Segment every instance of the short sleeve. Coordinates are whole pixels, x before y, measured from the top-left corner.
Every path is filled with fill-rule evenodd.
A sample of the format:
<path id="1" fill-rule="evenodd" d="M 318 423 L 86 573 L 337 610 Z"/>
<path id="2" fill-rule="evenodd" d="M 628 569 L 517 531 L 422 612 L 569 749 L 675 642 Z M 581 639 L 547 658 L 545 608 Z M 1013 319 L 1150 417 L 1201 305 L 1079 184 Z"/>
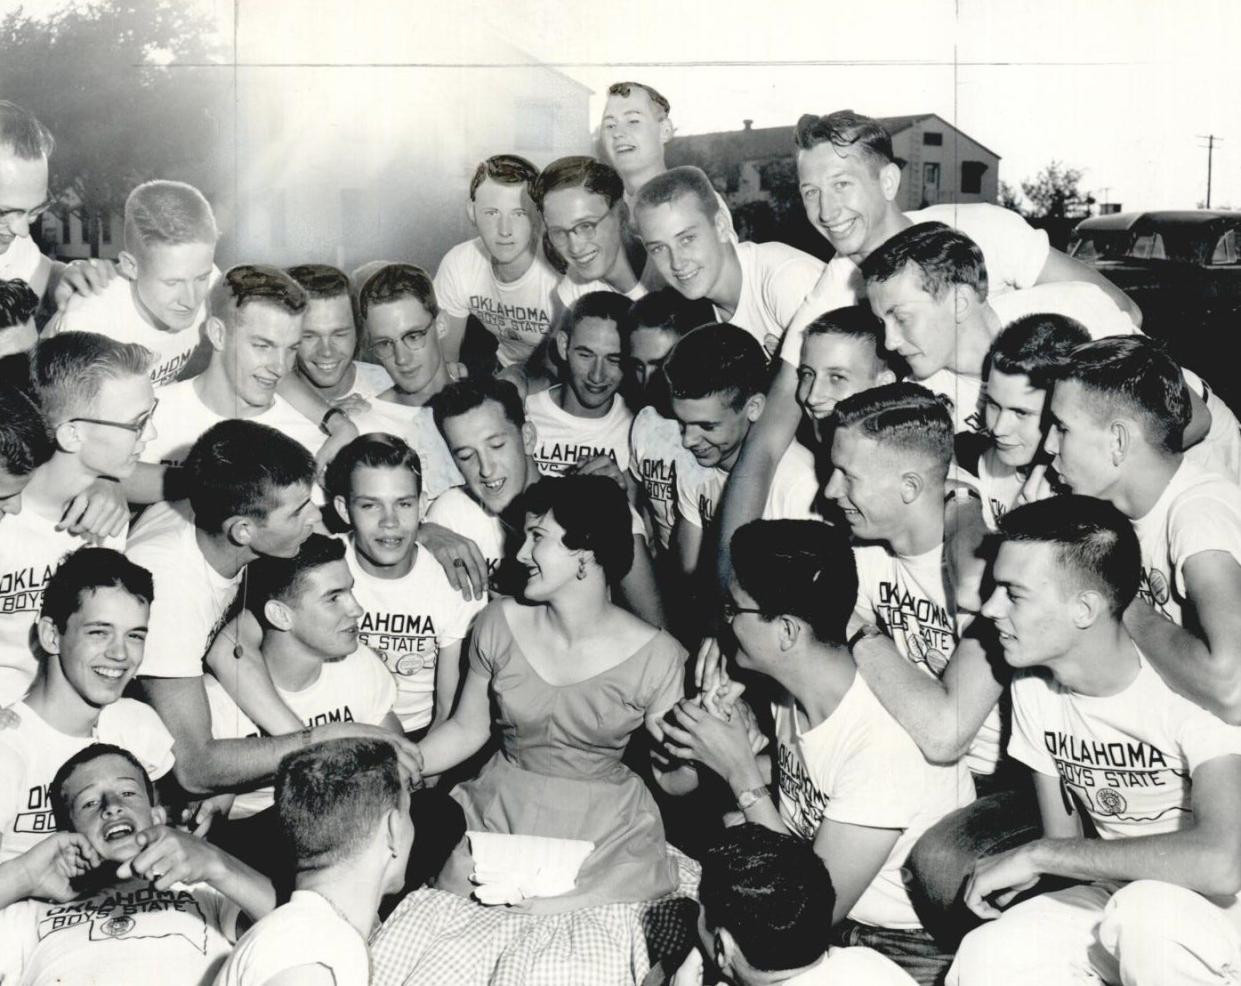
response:
<path id="1" fill-rule="evenodd" d="M 873 597 L 873 588 L 879 577 L 873 570 L 871 560 L 876 552 L 884 549 L 867 546 L 860 546 L 853 549 L 857 573 L 858 592 L 850 626 L 864 625 L 869 624 L 873 625 L 878 623 L 878 616 Z"/>
<path id="2" fill-rule="evenodd" d="M 511 646 L 512 640 L 502 608 L 505 604 L 505 600 L 496 600 L 489 604 L 477 617 L 470 642 L 468 660 L 470 670 L 491 679 L 506 662 L 500 654 Z"/>
<path id="3" fill-rule="evenodd" d="M 821 271 L 790 322 L 779 351 L 780 358 L 795 368 L 800 365 L 800 355 L 805 327 L 817 317 L 827 312 L 856 304 L 859 297 L 857 281 L 860 277 L 857 266 L 845 258 L 833 258 Z"/>
<path id="4" fill-rule="evenodd" d="M 444 256 L 436 273 L 433 283 L 436 300 L 440 308 L 452 317 L 460 318 L 469 315 L 467 287 L 469 254 L 472 245 L 467 242 L 454 247 Z"/>
<path id="5" fill-rule="evenodd" d="M 0 984 L 17 984 L 23 981 L 23 971 L 37 942 L 37 918 L 39 905 L 36 901 L 24 900 L 12 904 L 0 910 L 0 941 L 5 944 L 0 950 Z"/>
<path id="6" fill-rule="evenodd" d="M 1168 524 L 1169 550 L 1176 589 L 1182 597 L 1187 596 L 1183 573 L 1185 562 L 1196 554 L 1212 550 L 1228 552 L 1237 563 L 1241 565 L 1241 504 L 1236 497 L 1226 498 L 1210 490 L 1204 490 L 1196 494 L 1180 498 L 1169 511 Z"/>
<path id="7" fill-rule="evenodd" d="M 1051 697 L 1051 685 L 1040 674 L 1026 670 L 1014 676 L 1011 687 L 1012 709 L 1012 733 L 1008 748 L 1009 755 L 1038 773 L 1056 777 L 1058 773 L 1054 760 L 1042 744 L 1042 734 L 1047 725 L 1044 707 L 1046 700 Z"/>
<path id="8" fill-rule="evenodd" d="M 1036 284 L 1050 254 L 1050 243 L 1046 232 L 1033 227 L 1016 212 L 986 202 L 960 208 L 956 218 L 948 223 L 975 240 L 983 252 L 992 291 L 1013 290 L 1031 287 Z"/>
<path id="9" fill-rule="evenodd" d="M 814 470 L 813 457 L 808 453 L 801 455 L 799 446 L 793 445 L 782 459 L 773 477 L 771 497 L 773 508 L 771 514 L 772 519 L 821 520 L 812 508 L 819 491 L 819 484 Z"/>
<path id="10" fill-rule="evenodd" d="M 207 885 L 195 885 L 190 890 L 198 903 L 208 923 L 213 926 L 231 943 L 236 943 L 238 937 L 237 926 L 241 908 L 229 898 Z"/>
<path id="11" fill-rule="evenodd" d="M 704 527 L 702 516 L 699 507 L 699 487 L 692 482 L 686 481 L 679 471 L 676 477 L 676 496 L 678 513 L 682 519 L 700 529 Z"/>
<path id="12" fill-rule="evenodd" d="M 12 746 L 0 741 L 0 845 L 2 845 L 3 833 L 9 830 L 20 806 L 18 797 L 27 789 L 25 759 Z"/>
<path id="13" fill-rule="evenodd" d="M 158 780 L 172 769 L 174 762 L 173 748 L 174 740 L 163 721 L 152 706 L 137 700 L 122 699 L 114 706 L 109 708 L 121 713 L 110 721 L 109 740 L 134 754 L 144 766 L 152 780 Z"/>
<path id="14" fill-rule="evenodd" d="M 1217 758 L 1232 755 L 1241 755 L 1241 727 L 1230 725 L 1178 695 L 1177 702 L 1183 711 L 1183 719 L 1178 731 L 1178 740 L 1191 774 L 1203 764 Z"/>
<path id="15" fill-rule="evenodd" d="M 649 712 L 661 714 L 669 709 L 684 696 L 684 681 L 688 652 L 667 633 L 660 631 L 651 645 L 653 650 L 652 659 L 648 662 L 646 677 L 644 681 L 646 696 L 642 706 Z"/>
<path id="16" fill-rule="evenodd" d="M 396 679 L 379 656 L 368 647 L 361 646 L 358 653 L 363 658 L 360 667 L 368 678 L 369 714 L 367 721 L 376 725 L 385 718 L 394 708 L 397 696 Z"/>
<path id="17" fill-rule="evenodd" d="M 824 273 L 825 264 L 808 254 L 789 248 L 793 253 L 775 268 L 764 287 L 764 305 L 774 316 L 776 321 L 787 334 L 787 330 Z"/>

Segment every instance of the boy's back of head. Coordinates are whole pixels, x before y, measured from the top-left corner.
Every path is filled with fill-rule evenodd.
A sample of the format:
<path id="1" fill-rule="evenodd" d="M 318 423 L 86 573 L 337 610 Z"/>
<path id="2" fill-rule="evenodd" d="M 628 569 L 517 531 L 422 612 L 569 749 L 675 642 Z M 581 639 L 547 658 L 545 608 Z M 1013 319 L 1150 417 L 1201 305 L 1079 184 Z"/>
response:
<path id="1" fill-rule="evenodd" d="M 672 349 L 663 365 L 663 371 L 671 396 L 676 399 L 696 400 L 718 393 L 733 409 L 741 407 L 749 398 L 766 390 L 769 373 L 766 358 L 761 344 L 747 331 L 727 323 L 712 323 L 695 328 L 683 336 Z"/>
<path id="2" fill-rule="evenodd" d="M 1042 390 L 1049 389 L 1057 376 L 1066 365 L 1074 348 L 1090 341 L 1090 333 L 1081 323 L 1064 315 L 1039 313 L 1024 316 L 1007 325 L 994 340 L 984 361 L 983 374 L 984 383 L 991 370 L 1011 376 L 1023 375 L 1029 378 L 1030 387 Z"/>
<path id="3" fill-rule="evenodd" d="M 154 356 L 149 350 L 139 344 L 119 342 L 100 334 L 84 332 L 67 332 L 40 340 L 34 351 L 31 363 L 31 376 L 35 393 L 49 429 L 54 429 L 74 417 L 90 416 L 104 381 L 132 376 L 146 376 Z"/>
<path id="4" fill-rule="evenodd" d="M 214 246 L 219 235 L 211 206 L 199 190 L 180 181 L 152 180 L 139 185 L 132 190 L 125 203 L 123 240 L 125 250 L 139 259 L 146 257 L 152 247 L 160 245 L 175 246 L 190 243 L 204 243 Z"/>
<path id="5" fill-rule="evenodd" d="M 257 303 L 267 304 L 291 315 L 301 314 L 307 306 L 307 295 L 304 289 L 287 273 L 274 266 L 254 264 L 243 264 L 228 268 L 211 289 L 208 303 L 210 314 L 230 329 L 235 326 L 239 312 L 247 305 Z"/>
<path id="6" fill-rule="evenodd" d="M 11 478 L 25 477 L 51 458 L 55 447 L 40 409 L 23 390 L 0 383 L 0 472 Z"/>
<path id="7" fill-rule="evenodd" d="M 919 273 L 923 290 L 937 300 L 941 300 L 951 288 L 961 286 L 972 288 L 980 301 L 985 300 L 988 293 L 988 277 L 983 253 L 976 243 L 966 235 L 940 222 L 927 222 L 913 225 L 892 236 L 868 255 L 861 265 L 862 276 L 866 283 L 885 282 L 899 275 L 910 264 Z"/>
<path id="8" fill-rule="evenodd" d="M 836 407 L 833 417 L 836 429 L 852 428 L 884 449 L 906 456 L 915 455 L 941 479 L 946 477 L 953 453 L 953 421 L 946 399 L 915 383 L 899 382 L 884 385 L 860 392 L 844 399 Z"/>

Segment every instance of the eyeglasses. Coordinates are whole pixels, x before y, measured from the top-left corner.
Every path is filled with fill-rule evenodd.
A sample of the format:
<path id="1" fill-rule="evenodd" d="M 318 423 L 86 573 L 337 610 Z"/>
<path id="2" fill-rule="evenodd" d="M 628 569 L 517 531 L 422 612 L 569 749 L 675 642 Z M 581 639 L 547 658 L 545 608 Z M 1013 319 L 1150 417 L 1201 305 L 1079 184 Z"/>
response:
<path id="1" fill-rule="evenodd" d="M 745 613 L 757 614 L 761 615 L 763 611 L 757 608 L 741 607 L 730 597 L 726 597 L 721 604 L 721 610 L 723 618 L 727 623 L 731 624 L 738 615 Z"/>
<path id="2" fill-rule="evenodd" d="M 550 241 L 558 248 L 565 248 L 569 243 L 571 237 L 590 242 L 595 239 L 597 227 L 610 217 L 611 211 L 593 220 L 584 220 L 567 229 L 549 227 L 547 231 Z"/>
<path id="3" fill-rule="evenodd" d="M 433 326 L 429 326 L 425 329 L 408 331 L 401 336 L 398 341 L 405 350 L 412 352 L 416 352 L 425 348 L 429 340 Z M 381 359 L 390 359 L 395 357 L 396 349 L 396 343 L 389 339 L 385 339 L 371 343 L 370 348 L 372 353 Z"/>
<path id="4" fill-rule="evenodd" d="M 151 407 L 132 422 L 123 422 L 87 417 L 76 417 L 69 419 L 69 422 L 81 422 L 119 428 L 141 436 L 151 421 L 160 401 L 156 398 Z"/>
<path id="5" fill-rule="evenodd" d="M 17 209 L 0 209 L 0 223 L 11 229 L 16 222 L 24 220 L 27 225 L 32 225 L 54 204 L 50 198 L 43 203 L 29 210 Z"/>

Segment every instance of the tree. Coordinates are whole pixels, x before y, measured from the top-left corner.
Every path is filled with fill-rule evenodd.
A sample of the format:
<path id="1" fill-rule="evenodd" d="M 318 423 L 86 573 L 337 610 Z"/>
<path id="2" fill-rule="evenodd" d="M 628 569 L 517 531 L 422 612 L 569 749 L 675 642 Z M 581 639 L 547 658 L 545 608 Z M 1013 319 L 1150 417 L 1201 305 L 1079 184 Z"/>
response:
<path id="1" fill-rule="evenodd" d="M 1022 191 L 1033 207 L 1033 216 L 1039 218 L 1071 218 L 1089 215 L 1089 207 L 1094 201 L 1093 197 L 1082 192 L 1079 187 L 1082 176 L 1080 169 L 1068 168 L 1058 161 L 1052 161 L 1031 181 L 1021 182 Z"/>
<path id="2" fill-rule="evenodd" d="M 78 213 L 91 233 L 91 254 L 99 256 L 100 219 L 120 210 L 130 189 L 150 178 L 179 178 L 210 189 L 220 149 L 230 75 L 221 67 L 210 39 L 215 26 L 191 5 L 174 0 L 99 0 L 87 4 L 73 3 L 42 18 L 27 16 L 21 7 L 0 19 L 0 95 L 31 110 L 52 132 L 58 142 L 51 160 L 50 193 L 66 208 Z"/>
<path id="3" fill-rule="evenodd" d="M 998 204 L 1002 207 L 1016 212 L 1024 215 L 1019 194 L 1013 187 L 1006 182 L 1000 180 L 999 185 Z"/>

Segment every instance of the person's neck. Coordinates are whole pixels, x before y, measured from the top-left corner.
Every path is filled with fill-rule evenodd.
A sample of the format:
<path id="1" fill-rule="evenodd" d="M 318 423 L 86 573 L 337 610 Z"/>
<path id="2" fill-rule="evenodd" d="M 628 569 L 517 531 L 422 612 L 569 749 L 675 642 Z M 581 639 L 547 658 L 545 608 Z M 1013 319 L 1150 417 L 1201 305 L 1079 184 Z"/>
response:
<path id="1" fill-rule="evenodd" d="M 627 202 L 631 202 L 647 182 L 668 170 L 662 156 L 657 160 L 628 172 L 621 172 L 618 168 L 624 187 L 624 194 Z"/>
<path id="2" fill-rule="evenodd" d="M 811 970 L 824 961 L 826 957 L 825 953 L 820 958 L 802 967 L 777 971 L 767 971 L 757 970 L 747 964 L 745 971 L 734 969 L 737 986 L 781 986 L 794 978 Z"/>
<path id="3" fill-rule="evenodd" d="M 607 416 L 613 409 L 616 399 L 616 394 L 607 402 L 597 407 L 587 407 L 581 404 L 571 386 L 567 384 L 558 384 L 552 391 L 552 399 L 563 411 L 575 417 L 589 419 L 599 419 Z"/>
<path id="4" fill-rule="evenodd" d="M 780 671 L 772 676 L 792 697 L 805 714 L 809 728 L 815 728 L 831 715 L 854 682 L 857 673 L 856 666 L 848 649 L 814 642 L 808 644 L 802 658 L 781 662 Z"/>
<path id="5" fill-rule="evenodd" d="M 527 273 L 535 261 L 537 248 L 533 243 L 530 248 L 511 261 L 502 264 L 491 257 L 491 265 L 497 280 L 503 283 L 510 283 L 518 280 Z"/>
<path id="6" fill-rule="evenodd" d="M 418 555 L 418 544 L 411 537 L 412 549 L 401 560 L 394 565 L 382 565 L 377 563 L 358 550 L 356 537 L 353 541 L 353 550 L 354 556 L 361 570 L 372 577 L 384 580 L 397 580 L 405 577 L 412 571 Z"/>
<path id="7" fill-rule="evenodd" d="M 994 332 L 980 305 L 974 306 L 963 319 L 956 324 L 955 343 L 950 352 L 946 368 L 959 375 L 980 378 L 986 355 L 1001 327 L 996 317 Z"/>
<path id="8" fill-rule="evenodd" d="M 594 637 L 605 623 L 605 618 L 612 605 L 605 592 L 593 593 L 584 581 L 577 581 L 561 590 L 561 597 L 549 600 L 545 605 L 546 618 L 550 629 L 570 645 L 577 641 Z"/>
<path id="9" fill-rule="evenodd" d="M 196 527 L 195 537 L 199 550 L 210 567 L 222 577 L 228 579 L 236 577 L 247 563 L 255 559 L 258 555 L 247 548 L 232 544 L 223 534 L 212 534 Z"/>
<path id="10" fill-rule="evenodd" d="M 26 705 L 48 725 L 66 735 L 83 738 L 91 737 L 102 710 L 86 702 L 63 675 L 58 657 L 48 654 L 25 700 Z"/>
<path id="11" fill-rule="evenodd" d="M 1141 450 L 1134 448 L 1132 460 L 1127 463 L 1121 479 L 1101 497 L 1110 501 L 1128 518 L 1136 521 L 1146 516 L 1162 496 L 1178 470 L 1183 459 L 1182 453 L 1164 453 L 1148 448 Z"/>
<path id="12" fill-rule="evenodd" d="M 604 281 L 614 290 L 625 295 L 638 284 L 638 277 L 631 264 L 622 245 L 617 251 L 616 258 L 613 264 L 604 277 Z"/>
<path id="13" fill-rule="evenodd" d="M 265 406 L 256 406 L 246 403 L 230 383 L 224 368 L 223 358 L 218 352 L 213 355 L 207 368 L 193 380 L 192 385 L 197 396 L 210 411 L 225 418 L 250 418 L 261 414 L 270 409 L 274 401 Z"/>
<path id="14" fill-rule="evenodd" d="M 58 449 L 48 461 L 36 469 L 22 494 L 23 506 L 39 517 L 56 522 L 60 521 L 69 502 L 88 487 L 100 477 L 85 467 L 80 455 Z"/>
<path id="15" fill-rule="evenodd" d="M 889 548 L 896 556 L 910 557 L 921 555 L 942 544 L 944 539 L 943 490 L 928 490 L 907 508 L 907 515 L 899 529 L 889 534 L 885 539 Z"/>
<path id="16" fill-rule="evenodd" d="M 448 385 L 449 381 L 446 365 L 441 363 L 440 368 L 427 384 L 417 391 L 406 391 L 397 386 L 392 387 L 383 395 L 383 399 L 408 407 L 423 407 L 433 397 L 441 391 Z"/>
<path id="17" fill-rule="evenodd" d="M 1140 662 L 1136 645 L 1119 620 L 1107 620 L 1100 625 L 1096 625 L 1083 632 L 1071 650 L 1047 664 L 1056 679 L 1063 686 L 1079 694 L 1094 697 L 1108 697 L 1122 692 L 1132 684 L 1140 671 Z"/>
<path id="18" fill-rule="evenodd" d="M 135 281 L 129 281 L 129 288 L 134 306 L 140 317 L 149 325 L 158 331 L 165 332 L 175 331 L 152 313 L 142 300 Z"/>
<path id="19" fill-rule="evenodd" d="M 294 882 L 295 889 L 314 892 L 325 899 L 342 919 L 349 923 L 367 941 L 377 920 L 379 906 L 382 896 L 382 873 L 375 867 L 366 867 L 359 859 L 351 858 L 331 867 L 297 873 Z M 358 869 L 375 871 L 360 873 Z"/>
<path id="20" fill-rule="evenodd" d="M 279 689 L 290 692 L 299 692 L 311 686 L 319 679 L 328 658 L 309 649 L 288 631 L 270 630 L 263 637 L 261 652 L 273 683 Z"/>
<path id="21" fill-rule="evenodd" d="M 893 236 L 912 225 L 912 221 L 893 203 L 889 204 L 880 223 L 872 235 L 859 251 L 849 255 L 849 259 L 860 266 L 867 256 Z"/>
<path id="22" fill-rule="evenodd" d="M 337 383 L 329 387 L 320 387 L 305 373 L 300 362 L 295 363 L 294 372 L 305 385 L 325 400 L 330 402 L 345 396 L 351 391 L 356 381 L 357 371 L 356 363 L 351 360 L 348 365 L 345 372 Z"/>
<path id="23" fill-rule="evenodd" d="M 735 244 L 725 243 L 726 258 L 716 282 L 708 294 L 708 300 L 716 307 L 727 314 L 726 320 L 733 317 L 740 302 L 743 286 L 743 275 Z"/>

